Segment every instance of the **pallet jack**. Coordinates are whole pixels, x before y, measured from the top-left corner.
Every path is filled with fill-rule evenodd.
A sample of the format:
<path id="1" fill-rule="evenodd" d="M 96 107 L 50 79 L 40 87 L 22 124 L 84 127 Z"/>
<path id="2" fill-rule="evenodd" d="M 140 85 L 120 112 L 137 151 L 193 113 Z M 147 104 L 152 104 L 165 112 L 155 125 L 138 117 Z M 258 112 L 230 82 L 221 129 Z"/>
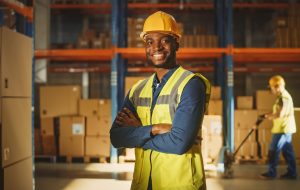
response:
<path id="1" fill-rule="evenodd" d="M 249 132 L 242 142 L 232 154 L 230 150 L 228 150 L 228 149 L 224 151 L 224 172 L 223 177 L 226 178 L 233 178 L 233 171 L 234 173 L 232 166 L 235 160 L 235 157 L 238 152 L 243 145 L 250 136 L 255 130 L 256 132 L 259 125 L 260 125 L 265 118 L 264 115 L 259 115 L 253 127 Z M 259 148 L 258 152 L 260 152 L 260 145 Z"/>

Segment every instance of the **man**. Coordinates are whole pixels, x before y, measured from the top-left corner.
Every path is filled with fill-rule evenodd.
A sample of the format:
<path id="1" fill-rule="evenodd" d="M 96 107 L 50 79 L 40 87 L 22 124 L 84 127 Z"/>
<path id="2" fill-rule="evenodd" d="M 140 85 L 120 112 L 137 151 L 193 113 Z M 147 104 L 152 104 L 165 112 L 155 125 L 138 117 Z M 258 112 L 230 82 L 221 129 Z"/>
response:
<path id="1" fill-rule="evenodd" d="M 282 179 L 297 179 L 296 163 L 292 143 L 292 134 L 296 132 L 296 125 L 294 115 L 294 109 L 293 102 L 292 98 L 285 88 L 285 81 L 279 74 L 270 78 L 269 84 L 271 91 L 277 98 L 273 107 L 273 112 L 265 115 L 265 118 L 273 120 L 272 135 L 272 139 L 269 152 L 269 163 L 268 172 L 261 174 L 261 178 L 266 179 L 275 179 L 277 174 L 276 169 L 276 165 L 277 167 L 281 150 L 288 166 L 286 174 L 280 175 Z"/>
<path id="2" fill-rule="evenodd" d="M 143 31 L 140 36 L 145 42 L 146 57 L 149 64 L 154 67 L 155 73 L 147 79 L 140 81 L 132 87 L 124 102 L 122 110 L 118 114 L 110 131 L 111 141 L 115 148 L 125 147 L 128 148 L 135 148 L 135 155 L 136 159 L 131 190 L 169 190 L 173 189 L 182 190 L 196 190 L 205 189 L 205 179 L 202 158 L 199 147 L 199 139 L 198 135 L 209 98 L 210 88 L 209 82 L 201 75 L 193 73 L 184 69 L 177 64 L 176 59 L 176 53 L 179 47 L 179 40 L 181 36 L 178 30 L 176 21 L 172 16 L 164 12 L 158 11 L 147 18 L 144 24 Z"/>

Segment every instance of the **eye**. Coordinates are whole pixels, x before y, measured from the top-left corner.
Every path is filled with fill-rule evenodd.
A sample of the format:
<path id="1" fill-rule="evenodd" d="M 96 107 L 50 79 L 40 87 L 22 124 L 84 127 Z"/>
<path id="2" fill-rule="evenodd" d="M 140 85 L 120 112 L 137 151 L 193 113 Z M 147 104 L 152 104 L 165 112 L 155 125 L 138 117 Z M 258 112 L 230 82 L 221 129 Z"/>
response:
<path id="1" fill-rule="evenodd" d="M 161 43 L 164 44 L 169 44 L 171 40 L 167 37 L 163 38 L 162 37 Z"/>
<path id="2" fill-rule="evenodd" d="M 153 44 L 153 40 L 149 40 L 151 39 L 147 40 L 146 41 L 146 45 L 150 46 L 151 45 Z"/>

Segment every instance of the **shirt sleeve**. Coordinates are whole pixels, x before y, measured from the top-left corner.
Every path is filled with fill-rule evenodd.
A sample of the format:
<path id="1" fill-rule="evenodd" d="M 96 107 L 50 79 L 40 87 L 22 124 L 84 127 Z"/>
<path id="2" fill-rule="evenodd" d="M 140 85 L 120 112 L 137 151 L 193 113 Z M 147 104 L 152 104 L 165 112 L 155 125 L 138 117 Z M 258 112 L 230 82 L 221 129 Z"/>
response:
<path id="1" fill-rule="evenodd" d="M 205 85 L 202 80 L 198 77 L 194 77 L 188 82 L 183 91 L 180 102 L 175 113 L 172 125 L 172 128 L 170 132 L 164 134 L 158 135 L 146 142 L 142 147 L 145 149 L 151 149 L 157 151 L 166 153 L 179 154 L 183 154 L 188 151 L 195 141 L 196 137 L 201 126 L 205 110 Z"/>
<path id="2" fill-rule="evenodd" d="M 117 124 L 114 119 L 114 121 L 110 130 L 110 137 L 112 145 L 116 148 L 130 148 L 141 147 L 147 141 L 152 137 L 150 135 L 152 126 L 151 125 L 147 126 L 135 127 L 122 127 Z M 124 101 L 122 108 L 126 107 L 127 108 L 134 113 L 136 113 L 136 111 L 133 105 L 129 99 L 127 95 Z"/>

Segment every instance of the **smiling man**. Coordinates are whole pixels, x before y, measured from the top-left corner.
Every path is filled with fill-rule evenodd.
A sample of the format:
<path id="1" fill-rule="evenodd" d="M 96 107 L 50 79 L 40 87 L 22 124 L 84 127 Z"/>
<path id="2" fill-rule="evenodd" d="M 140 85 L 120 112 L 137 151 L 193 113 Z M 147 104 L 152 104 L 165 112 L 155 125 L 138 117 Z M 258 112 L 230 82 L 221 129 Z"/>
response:
<path id="1" fill-rule="evenodd" d="M 195 190 L 206 189 L 204 172 L 200 146 L 200 134 L 203 117 L 209 100 L 210 90 L 210 84 L 202 75 L 193 73 L 183 68 L 177 64 L 176 57 L 176 53 L 179 48 L 179 42 L 181 35 L 178 30 L 177 24 L 174 18 L 170 15 L 162 11 L 158 11 L 147 18 L 144 24 L 143 31 L 140 36 L 144 41 L 147 61 L 151 66 L 155 68 L 155 73 L 148 78 L 137 83 L 133 86 L 124 101 L 123 107 L 113 123 L 110 133 L 112 143 L 115 148 L 135 148 L 135 154 L 136 160 L 131 190 Z"/>

